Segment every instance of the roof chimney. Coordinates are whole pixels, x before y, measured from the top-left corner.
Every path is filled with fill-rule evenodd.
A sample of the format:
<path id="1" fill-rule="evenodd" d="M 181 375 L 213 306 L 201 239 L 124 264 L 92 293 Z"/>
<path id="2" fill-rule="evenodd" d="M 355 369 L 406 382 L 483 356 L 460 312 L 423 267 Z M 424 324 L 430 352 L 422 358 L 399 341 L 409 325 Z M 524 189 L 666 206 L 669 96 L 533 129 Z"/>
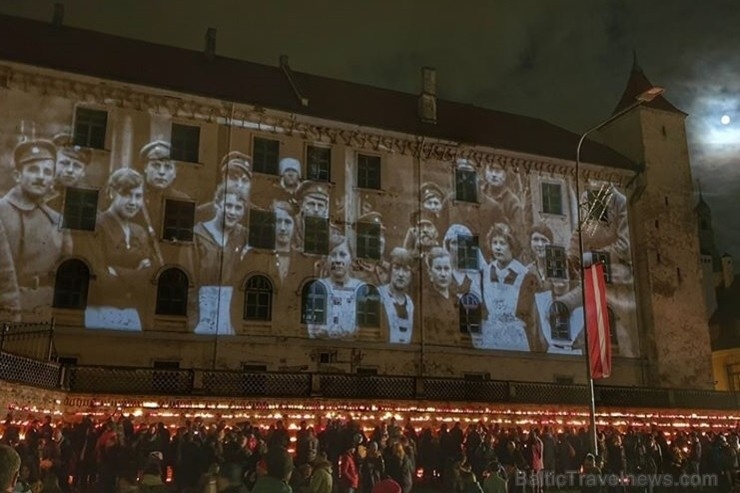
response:
<path id="1" fill-rule="evenodd" d="M 63 26 L 64 10 L 64 5 L 61 3 L 54 3 L 54 10 L 52 20 L 52 25 L 58 27 Z"/>
<path id="2" fill-rule="evenodd" d="M 215 57 L 216 44 L 217 28 L 208 28 L 205 37 L 205 47 L 204 51 L 205 55 L 208 60 L 213 60 Z"/>
<path id="3" fill-rule="evenodd" d="M 436 82 L 436 69 L 429 67 L 422 67 L 421 71 L 422 79 L 422 91 L 419 99 L 418 116 L 422 122 L 436 124 L 437 120 Z"/>
<path id="4" fill-rule="evenodd" d="M 291 69 L 288 62 L 289 59 L 287 55 L 279 55 L 279 65 L 288 81 L 296 97 L 302 106 L 307 107 L 309 104 L 309 99 L 303 96 L 296 82 Z"/>

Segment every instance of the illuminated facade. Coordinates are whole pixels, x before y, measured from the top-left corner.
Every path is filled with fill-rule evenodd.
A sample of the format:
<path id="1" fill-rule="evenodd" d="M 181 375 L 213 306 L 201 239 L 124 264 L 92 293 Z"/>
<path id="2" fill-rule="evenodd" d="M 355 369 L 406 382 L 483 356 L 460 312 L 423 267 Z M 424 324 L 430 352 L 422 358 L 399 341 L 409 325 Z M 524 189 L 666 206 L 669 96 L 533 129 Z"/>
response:
<path id="1" fill-rule="evenodd" d="M 5 318 L 15 322 L 55 321 L 58 354 L 83 365 L 168 366 L 286 371 L 325 371 L 573 382 L 584 381 L 576 212 L 582 206 L 584 247 L 591 260 L 605 262 L 615 367 L 610 384 L 710 387 L 711 365 L 706 319 L 679 302 L 693 299 L 704 314 L 697 234 L 684 236 L 683 220 L 693 192 L 687 155 L 669 157 L 677 163 L 671 171 L 664 168 L 665 153 L 686 147 L 682 114 L 661 98 L 615 122 L 601 137 L 612 146 L 586 143 L 581 170 L 582 197 L 575 195 L 575 135 L 544 122 L 436 99 L 433 70 L 425 70 L 422 95 L 409 95 L 292 72 L 285 61 L 275 68 L 126 40 L 17 19 L 1 17 L 0 24 L 19 41 L 0 52 L 1 160 L 0 191 L 0 265 L 7 273 L 0 297 Z M 666 239 L 682 244 L 673 259 L 643 247 Z M 113 66 L 84 55 L 85 45 L 121 55 Z M 64 53 L 58 39 L 81 46 L 74 56 Z M 624 96 L 640 89 L 634 72 Z M 35 51 L 47 41 L 48 53 Z M 680 356 L 675 348 L 693 348 Z"/>

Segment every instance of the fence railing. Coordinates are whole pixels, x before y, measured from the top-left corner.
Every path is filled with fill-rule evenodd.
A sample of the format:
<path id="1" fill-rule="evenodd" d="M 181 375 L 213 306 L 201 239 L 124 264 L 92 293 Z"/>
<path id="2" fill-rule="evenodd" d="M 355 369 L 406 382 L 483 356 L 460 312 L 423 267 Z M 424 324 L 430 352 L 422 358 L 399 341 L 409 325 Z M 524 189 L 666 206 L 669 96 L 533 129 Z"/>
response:
<path id="1" fill-rule="evenodd" d="M 588 397 L 587 386 L 549 383 L 426 377 L 317 373 L 292 373 L 216 370 L 139 368 L 92 366 L 65 366 L 6 353 L 0 351 L 0 380 L 22 383 L 36 387 L 61 389 L 70 393 L 85 394 L 174 396 L 196 395 L 219 397 L 254 397 L 356 399 L 370 402 L 374 400 L 467 402 L 487 404 L 506 403 L 586 406 Z M 740 410 L 740 394 L 714 391 L 612 386 L 597 385 L 595 389 L 596 406 L 615 408 L 659 408 L 732 410 Z"/>
<path id="2" fill-rule="evenodd" d="M 47 361 L 53 361 L 56 357 L 56 350 L 54 344 L 54 320 L 50 322 L 27 324 L 2 324 L 0 327 L 0 351 L 38 360 Z"/>

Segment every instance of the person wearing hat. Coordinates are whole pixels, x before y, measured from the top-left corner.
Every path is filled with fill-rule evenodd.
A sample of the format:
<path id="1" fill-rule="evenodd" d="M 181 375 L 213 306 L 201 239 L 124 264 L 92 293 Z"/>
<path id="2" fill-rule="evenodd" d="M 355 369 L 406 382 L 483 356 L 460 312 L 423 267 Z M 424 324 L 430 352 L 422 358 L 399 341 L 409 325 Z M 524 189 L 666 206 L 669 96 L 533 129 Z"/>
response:
<path id="1" fill-rule="evenodd" d="M 384 259 L 385 239 L 385 227 L 382 222 L 382 217 L 380 213 L 372 211 L 366 213 L 359 217 L 357 221 L 358 229 L 360 224 L 366 225 L 377 226 L 379 230 L 377 238 L 378 247 L 377 258 L 355 258 L 352 265 L 352 270 L 354 275 L 363 282 L 377 286 L 387 283 L 389 278 L 390 264 Z M 360 241 L 359 234 L 356 241 Z"/>
<path id="2" fill-rule="evenodd" d="M 421 185 L 421 200 L 423 209 L 431 213 L 438 218 L 442 211 L 445 204 L 445 194 L 442 189 L 438 184 L 431 182 L 426 182 Z"/>
<path id="3" fill-rule="evenodd" d="M 380 287 L 379 291 L 385 314 L 385 320 L 387 324 L 390 343 L 408 344 L 412 341 L 414 318 L 414 303 L 408 293 L 412 278 L 413 256 L 408 250 L 397 246 L 390 253 L 390 282 Z"/>
<path id="4" fill-rule="evenodd" d="M 0 217 L 7 235 L 8 244 L 15 269 L 20 298 L 21 309 L 25 314 L 43 307 L 50 307 L 53 295 L 53 275 L 59 259 L 64 255 L 72 252 L 72 241 L 68 232 L 59 228 L 61 218 L 60 214 L 47 205 L 45 201 L 52 188 L 56 161 L 56 149 L 52 142 L 43 140 L 21 142 L 14 150 L 14 160 L 16 185 L 0 200 Z"/>
<path id="5" fill-rule="evenodd" d="M 221 161 L 221 183 L 225 184 L 228 188 L 242 189 L 247 198 L 247 204 L 249 205 L 251 198 L 251 191 L 252 173 L 251 158 L 247 155 L 238 151 L 232 151 L 225 154 Z M 200 205 L 196 208 L 195 221 L 200 222 L 206 221 L 212 218 L 215 211 L 215 206 L 213 200 Z"/>
<path id="6" fill-rule="evenodd" d="M 79 186 L 83 180 L 86 174 L 87 167 L 90 163 L 92 158 L 92 153 L 90 149 L 75 145 L 71 135 L 65 133 L 56 135 L 52 140 L 57 149 L 56 168 L 56 182 L 57 186 L 62 188 Z"/>
<path id="7" fill-rule="evenodd" d="M 301 164 L 299 160 L 289 157 L 287 157 L 280 160 L 279 165 L 279 172 L 281 177 L 280 182 L 280 187 L 293 197 L 300 184 L 301 176 Z"/>
<path id="8" fill-rule="evenodd" d="M 439 245 L 439 232 L 436 225 L 436 216 L 432 213 L 423 209 L 415 212 L 411 216 L 411 225 L 407 232 L 403 245 L 405 249 L 411 252 L 415 257 L 424 256 L 425 253 L 432 248 Z"/>
<path id="9" fill-rule="evenodd" d="M 303 181 L 296 191 L 296 197 L 299 207 L 295 222 L 296 226 L 294 241 L 295 249 L 302 251 L 304 250 L 305 228 L 305 217 L 315 217 L 328 219 L 329 215 L 329 204 L 330 196 L 328 188 L 325 183 L 312 181 Z"/>

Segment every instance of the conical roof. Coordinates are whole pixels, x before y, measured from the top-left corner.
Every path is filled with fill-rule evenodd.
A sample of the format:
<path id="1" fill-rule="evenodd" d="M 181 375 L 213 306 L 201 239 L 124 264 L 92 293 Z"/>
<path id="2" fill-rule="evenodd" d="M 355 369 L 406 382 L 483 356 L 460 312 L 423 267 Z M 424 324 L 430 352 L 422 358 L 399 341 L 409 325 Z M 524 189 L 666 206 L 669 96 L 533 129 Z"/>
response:
<path id="1" fill-rule="evenodd" d="M 619 102 L 613 112 L 614 115 L 634 103 L 636 97 L 654 86 L 646 76 L 638 63 L 636 52 L 633 52 L 633 66 L 623 94 Z M 643 103 L 643 106 L 677 113 L 686 116 L 687 114 L 677 108 L 661 95 L 649 102 Z"/>

